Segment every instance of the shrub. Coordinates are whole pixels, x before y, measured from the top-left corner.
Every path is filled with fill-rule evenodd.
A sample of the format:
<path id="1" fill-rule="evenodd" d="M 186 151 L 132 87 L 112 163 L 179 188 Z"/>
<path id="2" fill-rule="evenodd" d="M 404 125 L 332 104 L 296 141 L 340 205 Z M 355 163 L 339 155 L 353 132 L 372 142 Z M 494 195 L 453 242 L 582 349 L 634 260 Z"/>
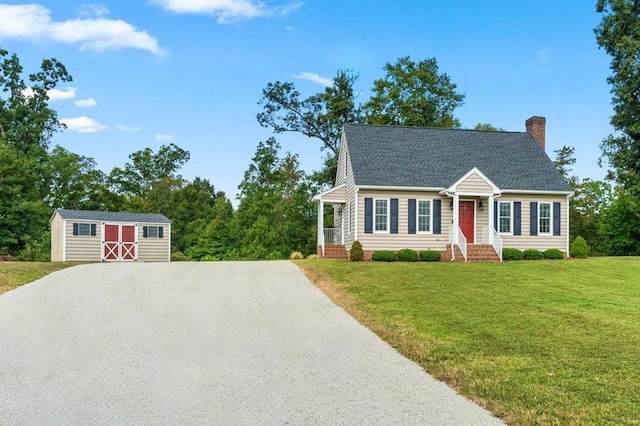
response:
<path id="1" fill-rule="evenodd" d="M 580 236 L 577 236 L 572 244 L 570 248 L 570 256 L 576 258 L 586 258 L 589 256 L 590 252 L 589 248 L 584 238 Z"/>
<path id="2" fill-rule="evenodd" d="M 385 250 L 378 250 L 380 251 L 375 251 L 372 255 L 372 260 L 375 261 L 389 262 L 393 262 L 397 259 L 393 251 Z"/>
<path id="3" fill-rule="evenodd" d="M 291 260 L 304 259 L 304 255 L 300 252 L 299 251 L 295 251 L 291 253 L 290 258 Z"/>
<path id="4" fill-rule="evenodd" d="M 502 253 L 503 260 L 520 260 L 523 258 L 524 254 L 521 250 L 514 248 L 503 248 Z"/>
<path id="5" fill-rule="evenodd" d="M 350 250 L 349 257 L 351 261 L 362 261 L 364 258 L 364 252 L 361 243 L 357 240 L 353 242 Z"/>
<path id="6" fill-rule="evenodd" d="M 441 257 L 441 253 L 439 251 L 431 250 L 424 250 L 419 252 L 420 260 L 422 261 L 435 262 L 440 261 Z"/>
<path id="7" fill-rule="evenodd" d="M 564 254 L 561 250 L 557 249 L 547 249 L 543 254 L 545 259 L 564 259 Z"/>
<path id="8" fill-rule="evenodd" d="M 9 261 L 15 261 L 15 258 L 12 256 L 8 254 L 0 254 L 0 262 Z"/>
<path id="9" fill-rule="evenodd" d="M 537 249 L 528 249 L 524 251 L 523 255 L 524 259 L 532 260 L 536 260 L 543 259 L 544 256 L 542 251 L 541 251 Z"/>
<path id="10" fill-rule="evenodd" d="M 190 261 L 191 259 L 180 251 L 176 251 L 176 252 L 171 253 L 171 261 Z"/>
<path id="11" fill-rule="evenodd" d="M 320 258 L 315 254 L 309 254 L 311 255 L 307 256 L 307 259 L 312 260 L 316 260 Z"/>
<path id="12" fill-rule="evenodd" d="M 417 251 L 410 249 L 406 248 L 408 249 L 402 249 L 397 252 L 396 255 L 398 261 L 411 262 L 416 262 L 420 259 Z"/>

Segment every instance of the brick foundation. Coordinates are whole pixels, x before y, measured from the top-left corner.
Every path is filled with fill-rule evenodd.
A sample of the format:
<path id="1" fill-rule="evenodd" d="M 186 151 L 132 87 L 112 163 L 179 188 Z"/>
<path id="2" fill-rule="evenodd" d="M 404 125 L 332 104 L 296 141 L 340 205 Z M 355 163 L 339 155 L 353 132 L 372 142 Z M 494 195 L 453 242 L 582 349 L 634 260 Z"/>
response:
<path id="1" fill-rule="evenodd" d="M 348 259 L 348 254 L 344 245 L 325 245 L 324 256 L 322 254 L 322 247 L 320 244 L 317 248 L 317 253 L 318 257 L 322 258 L 331 259 Z"/>

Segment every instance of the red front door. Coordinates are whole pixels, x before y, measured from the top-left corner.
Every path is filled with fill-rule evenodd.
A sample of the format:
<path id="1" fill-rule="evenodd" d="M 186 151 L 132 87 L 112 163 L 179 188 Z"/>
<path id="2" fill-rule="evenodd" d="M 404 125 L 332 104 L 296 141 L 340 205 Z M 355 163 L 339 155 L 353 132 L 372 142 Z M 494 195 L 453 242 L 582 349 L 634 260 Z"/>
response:
<path id="1" fill-rule="evenodd" d="M 104 252 L 103 256 L 105 260 L 119 260 L 120 255 L 119 248 L 119 226 L 117 225 L 105 224 L 104 229 L 104 241 L 103 248 Z"/>
<path id="2" fill-rule="evenodd" d="M 467 243 L 471 244 L 475 242 L 475 205 L 474 201 L 459 201 L 459 226 L 467 241 Z"/>
<path id="3" fill-rule="evenodd" d="M 136 260 L 136 254 L 135 233 L 136 229 L 134 225 L 121 225 L 121 260 Z"/>

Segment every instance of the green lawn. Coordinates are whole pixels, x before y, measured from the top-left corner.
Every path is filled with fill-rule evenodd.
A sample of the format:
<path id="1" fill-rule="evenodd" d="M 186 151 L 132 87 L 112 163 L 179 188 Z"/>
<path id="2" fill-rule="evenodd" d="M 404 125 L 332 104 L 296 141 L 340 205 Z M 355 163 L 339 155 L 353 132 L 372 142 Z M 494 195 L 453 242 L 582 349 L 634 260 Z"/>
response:
<path id="1" fill-rule="evenodd" d="M 640 258 L 595 258 L 586 260 L 505 262 L 500 264 L 424 263 L 388 263 L 307 260 L 296 262 L 326 294 L 406 356 L 421 364 L 429 373 L 453 386 L 462 394 L 486 407 L 510 424 L 640 424 Z"/>
<path id="2" fill-rule="evenodd" d="M 8 291 L 30 282 L 34 281 L 50 273 L 75 265 L 79 263 L 59 262 L 52 263 L 48 262 L 0 262 L 0 294 Z"/>

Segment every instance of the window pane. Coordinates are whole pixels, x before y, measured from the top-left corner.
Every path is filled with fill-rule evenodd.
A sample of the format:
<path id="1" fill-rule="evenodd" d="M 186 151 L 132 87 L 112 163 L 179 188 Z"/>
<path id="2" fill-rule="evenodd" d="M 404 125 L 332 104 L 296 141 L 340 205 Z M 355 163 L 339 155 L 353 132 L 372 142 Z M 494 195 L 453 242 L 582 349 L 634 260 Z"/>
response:
<path id="1" fill-rule="evenodd" d="M 501 203 L 499 204 L 500 210 L 499 208 L 499 213 L 501 217 L 510 217 L 511 215 L 510 211 L 511 209 L 511 204 L 509 203 Z"/>
<path id="2" fill-rule="evenodd" d="M 499 232 L 504 233 L 511 233 L 511 203 L 503 202 L 498 203 L 499 209 Z"/>
<path id="3" fill-rule="evenodd" d="M 430 232 L 430 222 L 431 216 L 430 212 L 431 208 L 431 201 L 427 200 L 419 200 L 418 203 L 418 232 Z"/>
<path id="4" fill-rule="evenodd" d="M 84 223 L 80 223 L 79 226 L 79 235 L 82 236 L 89 236 L 90 234 L 90 224 Z"/>
<path id="5" fill-rule="evenodd" d="M 541 203 L 539 209 L 539 233 L 550 233 L 551 229 L 551 205 L 548 203 Z"/>
<path id="6" fill-rule="evenodd" d="M 158 227 L 156 226 L 149 226 L 148 229 L 148 237 L 153 238 L 158 238 Z"/>
<path id="7" fill-rule="evenodd" d="M 508 218 L 500 218 L 499 223 L 499 232 L 503 233 L 507 233 L 511 232 L 510 227 L 510 219 Z"/>
<path id="8" fill-rule="evenodd" d="M 375 200 L 375 231 L 387 231 L 387 200 Z"/>

